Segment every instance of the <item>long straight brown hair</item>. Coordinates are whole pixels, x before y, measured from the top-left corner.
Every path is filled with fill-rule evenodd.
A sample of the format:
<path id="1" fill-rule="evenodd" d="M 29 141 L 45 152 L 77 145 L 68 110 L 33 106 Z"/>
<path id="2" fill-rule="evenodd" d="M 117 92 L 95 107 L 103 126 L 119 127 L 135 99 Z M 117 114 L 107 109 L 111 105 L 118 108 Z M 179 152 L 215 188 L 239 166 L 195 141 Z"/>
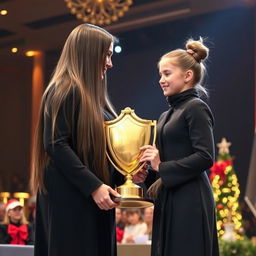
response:
<path id="1" fill-rule="evenodd" d="M 77 97 L 73 97 L 73 99 L 79 99 L 78 110 L 78 119 L 76 125 L 72 127 L 77 127 L 76 132 L 77 136 L 75 145 L 75 149 L 79 157 L 85 166 L 89 167 L 92 172 L 104 182 L 108 184 L 109 180 L 109 174 L 106 156 L 106 144 L 103 123 L 104 119 L 102 110 L 106 109 L 116 117 L 116 114 L 108 97 L 107 90 L 106 77 L 102 78 L 103 70 L 110 45 L 115 39 L 112 35 L 102 28 L 88 24 L 82 24 L 77 27 L 71 32 L 66 41 L 52 78 L 42 97 L 37 128 L 35 134 L 32 161 L 32 170 L 30 183 L 32 191 L 36 192 L 38 188 L 47 193 L 44 183 L 44 172 L 48 162 L 49 158 L 44 148 L 43 142 L 44 122 L 45 115 L 51 115 L 52 141 L 54 146 L 54 136 L 56 129 L 56 120 L 61 107 L 65 101 L 68 95 L 75 93 Z M 71 116 L 75 117 L 75 109 L 73 106 Z"/>

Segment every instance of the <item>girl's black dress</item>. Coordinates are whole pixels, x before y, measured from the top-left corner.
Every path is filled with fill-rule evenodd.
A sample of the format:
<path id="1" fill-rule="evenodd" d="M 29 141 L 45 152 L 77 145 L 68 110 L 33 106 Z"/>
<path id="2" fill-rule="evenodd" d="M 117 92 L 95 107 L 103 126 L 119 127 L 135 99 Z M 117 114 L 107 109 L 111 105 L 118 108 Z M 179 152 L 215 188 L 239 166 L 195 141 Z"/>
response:
<path id="1" fill-rule="evenodd" d="M 216 229 L 215 208 L 212 190 L 205 170 L 212 166 L 214 159 L 214 143 L 212 130 L 213 126 L 213 116 L 208 106 L 199 98 L 196 89 L 190 89 L 179 94 L 167 98 L 170 105 L 170 109 L 162 114 L 159 120 L 157 130 L 157 146 L 160 152 L 160 157 L 162 162 L 159 167 L 159 174 L 162 180 L 163 184 L 155 204 L 152 245 L 152 256 L 219 256 Z"/>

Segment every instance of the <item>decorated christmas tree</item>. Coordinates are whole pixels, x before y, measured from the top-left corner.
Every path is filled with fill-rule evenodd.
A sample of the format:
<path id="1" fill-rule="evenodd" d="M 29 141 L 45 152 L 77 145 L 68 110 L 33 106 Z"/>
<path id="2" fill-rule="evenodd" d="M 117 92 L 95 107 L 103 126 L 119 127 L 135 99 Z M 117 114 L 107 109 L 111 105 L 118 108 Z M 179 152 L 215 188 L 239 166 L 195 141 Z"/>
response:
<path id="1" fill-rule="evenodd" d="M 233 160 L 229 152 L 230 143 L 224 137 L 221 142 L 217 144 L 219 151 L 218 155 L 217 160 L 214 164 L 210 170 L 210 180 L 213 188 L 215 203 L 216 201 L 217 215 L 217 226 L 218 236 L 224 239 L 231 240 L 242 239 L 243 236 L 241 232 L 242 228 L 242 218 L 239 207 L 239 195 L 240 193 L 238 180 L 234 170 L 233 164 Z"/>

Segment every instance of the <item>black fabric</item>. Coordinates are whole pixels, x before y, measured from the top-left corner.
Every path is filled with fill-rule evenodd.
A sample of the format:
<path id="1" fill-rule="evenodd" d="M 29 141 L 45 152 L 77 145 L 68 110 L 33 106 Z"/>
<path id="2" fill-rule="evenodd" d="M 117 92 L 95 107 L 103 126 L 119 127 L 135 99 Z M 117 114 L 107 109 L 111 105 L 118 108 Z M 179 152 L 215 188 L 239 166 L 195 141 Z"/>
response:
<path id="1" fill-rule="evenodd" d="M 208 106 L 199 98 L 195 89 L 191 89 L 167 98 L 170 105 L 170 109 L 162 114 L 159 119 L 157 130 L 157 146 L 160 152 L 161 163 L 159 167 L 159 174 L 163 184 L 155 203 L 152 245 L 152 256 L 219 256 L 216 230 L 215 209 L 214 201 L 210 184 L 205 170 L 212 166 L 214 159 L 214 145 L 212 129 L 213 125 L 213 116 Z"/>
<path id="2" fill-rule="evenodd" d="M 103 183 L 91 170 L 82 163 L 77 154 L 76 149 L 76 126 L 78 113 L 71 117 L 71 108 L 77 106 L 74 102 L 75 98 L 71 93 L 63 105 L 57 118 L 57 132 L 54 145 L 52 145 L 51 130 L 51 114 L 45 115 L 44 130 L 44 144 L 46 152 L 50 157 L 50 161 L 46 169 L 45 176 L 45 183 L 48 193 L 44 194 L 39 191 L 37 195 L 36 227 L 35 240 L 35 256 L 68 256 L 72 255 L 77 256 L 116 256 L 115 210 L 104 211 L 99 209 L 90 194 Z M 119 174 L 110 167 L 111 176 L 112 180 L 111 184 L 114 188 L 115 181 L 119 179 Z M 65 112 L 67 118 L 63 117 Z M 108 119 L 106 114 L 104 113 L 105 117 Z"/>

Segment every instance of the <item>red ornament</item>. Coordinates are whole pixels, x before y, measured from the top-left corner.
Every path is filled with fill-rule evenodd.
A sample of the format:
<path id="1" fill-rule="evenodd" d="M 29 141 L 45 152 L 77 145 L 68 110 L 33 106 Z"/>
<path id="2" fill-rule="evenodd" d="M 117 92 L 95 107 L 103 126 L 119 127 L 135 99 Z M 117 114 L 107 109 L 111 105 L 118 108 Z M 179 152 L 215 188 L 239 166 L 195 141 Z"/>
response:
<path id="1" fill-rule="evenodd" d="M 227 167 L 228 166 L 232 165 L 232 160 L 228 160 L 224 161 L 222 160 L 218 160 L 220 161 L 214 162 L 214 163 L 210 170 L 211 171 L 210 180 L 212 181 L 215 176 L 218 175 L 219 175 L 222 181 L 222 182 L 221 186 L 226 181 L 226 177 L 225 170 Z"/>

